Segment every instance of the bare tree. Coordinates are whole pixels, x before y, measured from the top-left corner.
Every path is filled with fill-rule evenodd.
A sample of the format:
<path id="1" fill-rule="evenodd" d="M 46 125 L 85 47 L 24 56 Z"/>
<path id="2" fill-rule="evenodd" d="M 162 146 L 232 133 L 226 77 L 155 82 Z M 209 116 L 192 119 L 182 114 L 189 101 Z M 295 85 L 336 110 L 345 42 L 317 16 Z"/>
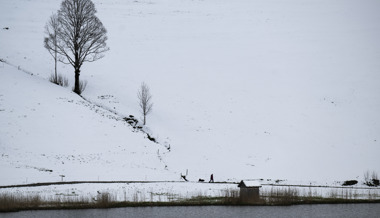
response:
<path id="1" fill-rule="evenodd" d="M 138 91 L 137 96 L 139 100 L 139 104 L 143 118 L 143 123 L 145 126 L 146 122 L 146 117 L 152 110 L 153 105 L 152 100 L 152 96 L 150 93 L 149 87 L 143 82 L 141 85 L 139 90 Z"/>
<path id="2" fill-rule="evenodd" d="M 102 23 L 95 14 L 96 12 L 94 3 L 90 0 L 65 0 L 61 3 L 61 7 L 58 11 L 58 22 L 59 26 L 56 41 L 56 52 L 66 58 L 64 59 L 58 59 L 63 63 L 70 64 L 74 67 L 75 77 L 75 85 L 73 91 L 78 94 L 81 94 L 79 75 L 80 77 L 80 69 L 84 62 L 92 62 L 104 57 L 103 53 L 109 50 L 106 44 L 107 37 L 106 34 L 107 32 Z M 51 45 L 54 40 L 50 35 L 45 38 L 45 47 Z"/>
<path id="3" fill-rule="evenodd" d="M 56 84 L 58 84 L 57 65 L 57 58 L 58 60 L 57 51 L 57 36 L 59 29 L 58 15 L 53 13 L 49 20 L 45 26 L 45 33 L 49 36 L 44 39 L 44 47 L 47 49 L 54 59 L 55 64 L 55 68 L 54 75 L 50 80 Z"/>

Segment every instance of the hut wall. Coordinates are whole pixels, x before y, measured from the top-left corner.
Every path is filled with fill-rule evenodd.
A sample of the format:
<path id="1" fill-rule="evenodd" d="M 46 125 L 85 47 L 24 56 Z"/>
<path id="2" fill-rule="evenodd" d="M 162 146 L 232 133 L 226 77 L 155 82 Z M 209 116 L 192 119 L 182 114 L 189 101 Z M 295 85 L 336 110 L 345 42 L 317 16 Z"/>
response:
<path id="1" fill-rule="evenodd" d="M 242 188 L 244 187 L 240 188 L 240 198 L 241 202 L 246 203 L 250 203 L 255 202 L 259 200 L 259 188 Z"/>

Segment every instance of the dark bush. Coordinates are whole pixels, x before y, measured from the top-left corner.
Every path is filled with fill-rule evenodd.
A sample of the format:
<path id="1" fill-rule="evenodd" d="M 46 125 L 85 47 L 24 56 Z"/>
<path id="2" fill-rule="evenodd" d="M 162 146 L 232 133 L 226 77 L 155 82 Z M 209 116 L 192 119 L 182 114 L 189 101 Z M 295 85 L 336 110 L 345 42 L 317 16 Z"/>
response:
<path id="1" fill-rule="evenodd" d="M 375 179 L 370 180 L 372 181 L 366 181 L 364 184 L 370 187 L 379 186 L 379 180 Z"/>
<path id="2" fill-rule="evenodd" d="M 375 187 L 380 185 L 379 182 L 379 180 L 377 179 L 373 179 L 370 181 L 365 182 L 365 185 L 373 187 L 374 185 Z"/>
<path id="3" fill-rule="evenodd" d="M 371 175 L 370 171 L 366 171 L 364 174 L 364 184 L 368 186 L 378 186 L 380 185 L 379 182 L 379 178 L 376 172 L 374 171 L 373 170 Z"/>
<path id="4" fill-rule="evenodd" d="M 374 186 L 379 186 L 380 184 L 380 183 L 379 179 L 373 179 L 373 182 Z"/>
<path id="5" fill-rule="evenodd" d="M 138 122 L 137 118 L 136 120 L 131 114 L 130 117 L 124 117 L 123 119 L 130 124 L 134 123 L 137 124 Z"/>

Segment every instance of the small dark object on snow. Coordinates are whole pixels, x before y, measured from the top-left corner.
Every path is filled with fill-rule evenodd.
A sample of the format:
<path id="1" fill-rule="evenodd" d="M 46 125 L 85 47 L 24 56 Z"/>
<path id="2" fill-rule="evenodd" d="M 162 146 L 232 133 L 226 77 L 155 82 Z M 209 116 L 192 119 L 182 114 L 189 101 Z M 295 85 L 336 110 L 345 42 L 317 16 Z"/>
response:
<path id="1" fill-rule="evenodd" d="M 380 184 L 380 183 L 379 179 L 373 179 L 373 182 L 374 186 L 379 186 Z"/>
<path id="2" fill-rule="evenodd" d="M 181 179 L 182 177 L 185 181 L 189 181 L 186 179 L 186 175 L 182 175 L 181 173 Z"/>
<path id="3" fill-rule="evenodd" d="M 132 117 L 124 117 L 123 119 L 128 122 L 128 121 L 132 121 L 132 122 L 136 123 L 139 121 Z"/>
<path id="4" fill-rule="evenodd" d="M 9 27 L 5 27 L 2 29 L 9 30 Z"/>
<path id="5" fill-rule="evenodd" d="M 206 180 L 202 179 L 199 179 L 198 182 L 204 182 Z"/>
<path id="6" fill-rule="evenodd" d="M 136 127 L 140 129 L 142 128 L 138 126 L 137 127 L 138 121 L 138 120 L 133 117 L 133 115 L 128 116 L 130 117 L 124 117 L 123 119 L 130 125 L 135 129 L 136 129 Z"/>
<path id="7" fill-rule="evenodd" d="M 349 180 L 347 181 L 343 181 L 345 182 L 341 185 L 344 186 L 348 186 L 355 185 L 359 182 L 356 180 Z"/>
<path id="8" fill-rule="evenodd" d="M 150 141 L 156 142 L 155 138 L 150 136 L 147 132 L 147 136 Z M 139 128 L 139 127 L 138 126 L 138 128 Z"/>
<path id="9" fill-rule="evenodd" d="M 213 174 L 211 174 L 209 183 L 214 183 L 214 179 Z"/>
<path id="10" fill-rule="evenodd" d="M 366 185 L 370 187 L 376 187 L 380 185 L 380 183 L 379 179 L 371 179 L 371 180 L 364 183 Z"/>

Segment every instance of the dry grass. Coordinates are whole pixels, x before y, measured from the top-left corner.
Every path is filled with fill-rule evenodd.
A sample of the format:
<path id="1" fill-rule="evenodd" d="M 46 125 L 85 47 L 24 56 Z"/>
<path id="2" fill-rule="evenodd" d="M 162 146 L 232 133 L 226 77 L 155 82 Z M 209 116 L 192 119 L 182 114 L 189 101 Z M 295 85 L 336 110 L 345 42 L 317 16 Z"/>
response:
<path id="1" fill-rule="evenodd" d="M 26 195 L 22 195 L 18 194 L 18 195 L 7 193 L 2 193 L 4 194 L 0 194 L 0 211 L 4 211 L 15 210 L 26 207 L 27 204 L 29 208 L 30 207 L 39 207 L 41 204 L 41 197 L 37 195 L 32 196 Z"/>
<path id="2" fill-rule="evenodd" d="M 103 207 L 102 208 L 110 206 L 110 204 L 116 202 L 116 197 L 107 192 L 103 192 L 105 193 L 98 194 L 96 201 L 96 205 L 99 207 Z"/>
<path id="3" fill-rule="evenodd" d="M 31 209 L 37 209 L 54 208 L 58 209 L 65 208 L 78 208 L 91 206 L 92 207 L 100 207 L 107 206 L 105 202 L 107 202 L 106 200 L 100 201 L 102 203 L 97 204 L 91 199 L 85 197 L 73 196 L 67 196 L 57 195 L 53 197 L 48 197 L 44 198 L 37 194 L 33 195 L 25 195 L 17 193 L 18 194 L 8 193 L 0 193 L 0 212 L 15 211 Z"/>
<path id="4" fill-rule="evenodd" d="M 240 200 L 240 191 L 235 189 L 227 189 L 222 191 L 223 192 L 222 199 L 221 199 L 224 204 L 238 204 Z"/>
<path id="5" fill-rule="evenodd" d="M 32 195 L 26 195 L 18 193 L 0 193 L 0 212 L 39 209 L 67 209 L 74 208 L 78 209 L 85 208 L 105 208 L 135 206 L 181 206 L 204 205 L 282 205 L 303 204 L 326 203 L 361 203 L 380 202 L 378 190 L 368 190 L 368 194 L 363 195 L 352 189 L 333 189 L 324 197 L 314 191 L 310 187 L 309 191 L 302 193 L 296 187 L 272 187 L 269 189 L 260 191 L 260 197 L 251 202 L 242 202 L 240 198 L 240 190 L 236 189 L 229 189 L 221 190 L 219 194 L 199 193 L 195 196 L 181 196 L 170 193 L 151 193 L 147 200 L 144 192 L 137 191 L 129 196 L 124 191 L 124 199 L 117 199 L 117 193 L 113 193 L 103 192 L 92 198 L 75 195 L 71 195 L 57 194 L 56 196 L 44 197 L 38 194 Z"/>
<path id="6" fill-rule="evenodd" d="M 300 201 L 301 198 L 298 189 L 289 187 L 285 188 L 281 187 L 281 188 L 276 187 L 272 187 L 269 191 L 262 191 L 260 195 L 261 201 L 262 202 L 264 202 L 268 204 L 293 204 Z"/>
<path id="7" fill-rule="evenodd" d="M 65 87 L 69 86 L 69 83 L 67 77 L 65 77 L 60 74 L 59 74 L 56 76 L 55 74 L 51 74 L 50 78 L 49 76 L 49 81 L 55 84 Z"/>

